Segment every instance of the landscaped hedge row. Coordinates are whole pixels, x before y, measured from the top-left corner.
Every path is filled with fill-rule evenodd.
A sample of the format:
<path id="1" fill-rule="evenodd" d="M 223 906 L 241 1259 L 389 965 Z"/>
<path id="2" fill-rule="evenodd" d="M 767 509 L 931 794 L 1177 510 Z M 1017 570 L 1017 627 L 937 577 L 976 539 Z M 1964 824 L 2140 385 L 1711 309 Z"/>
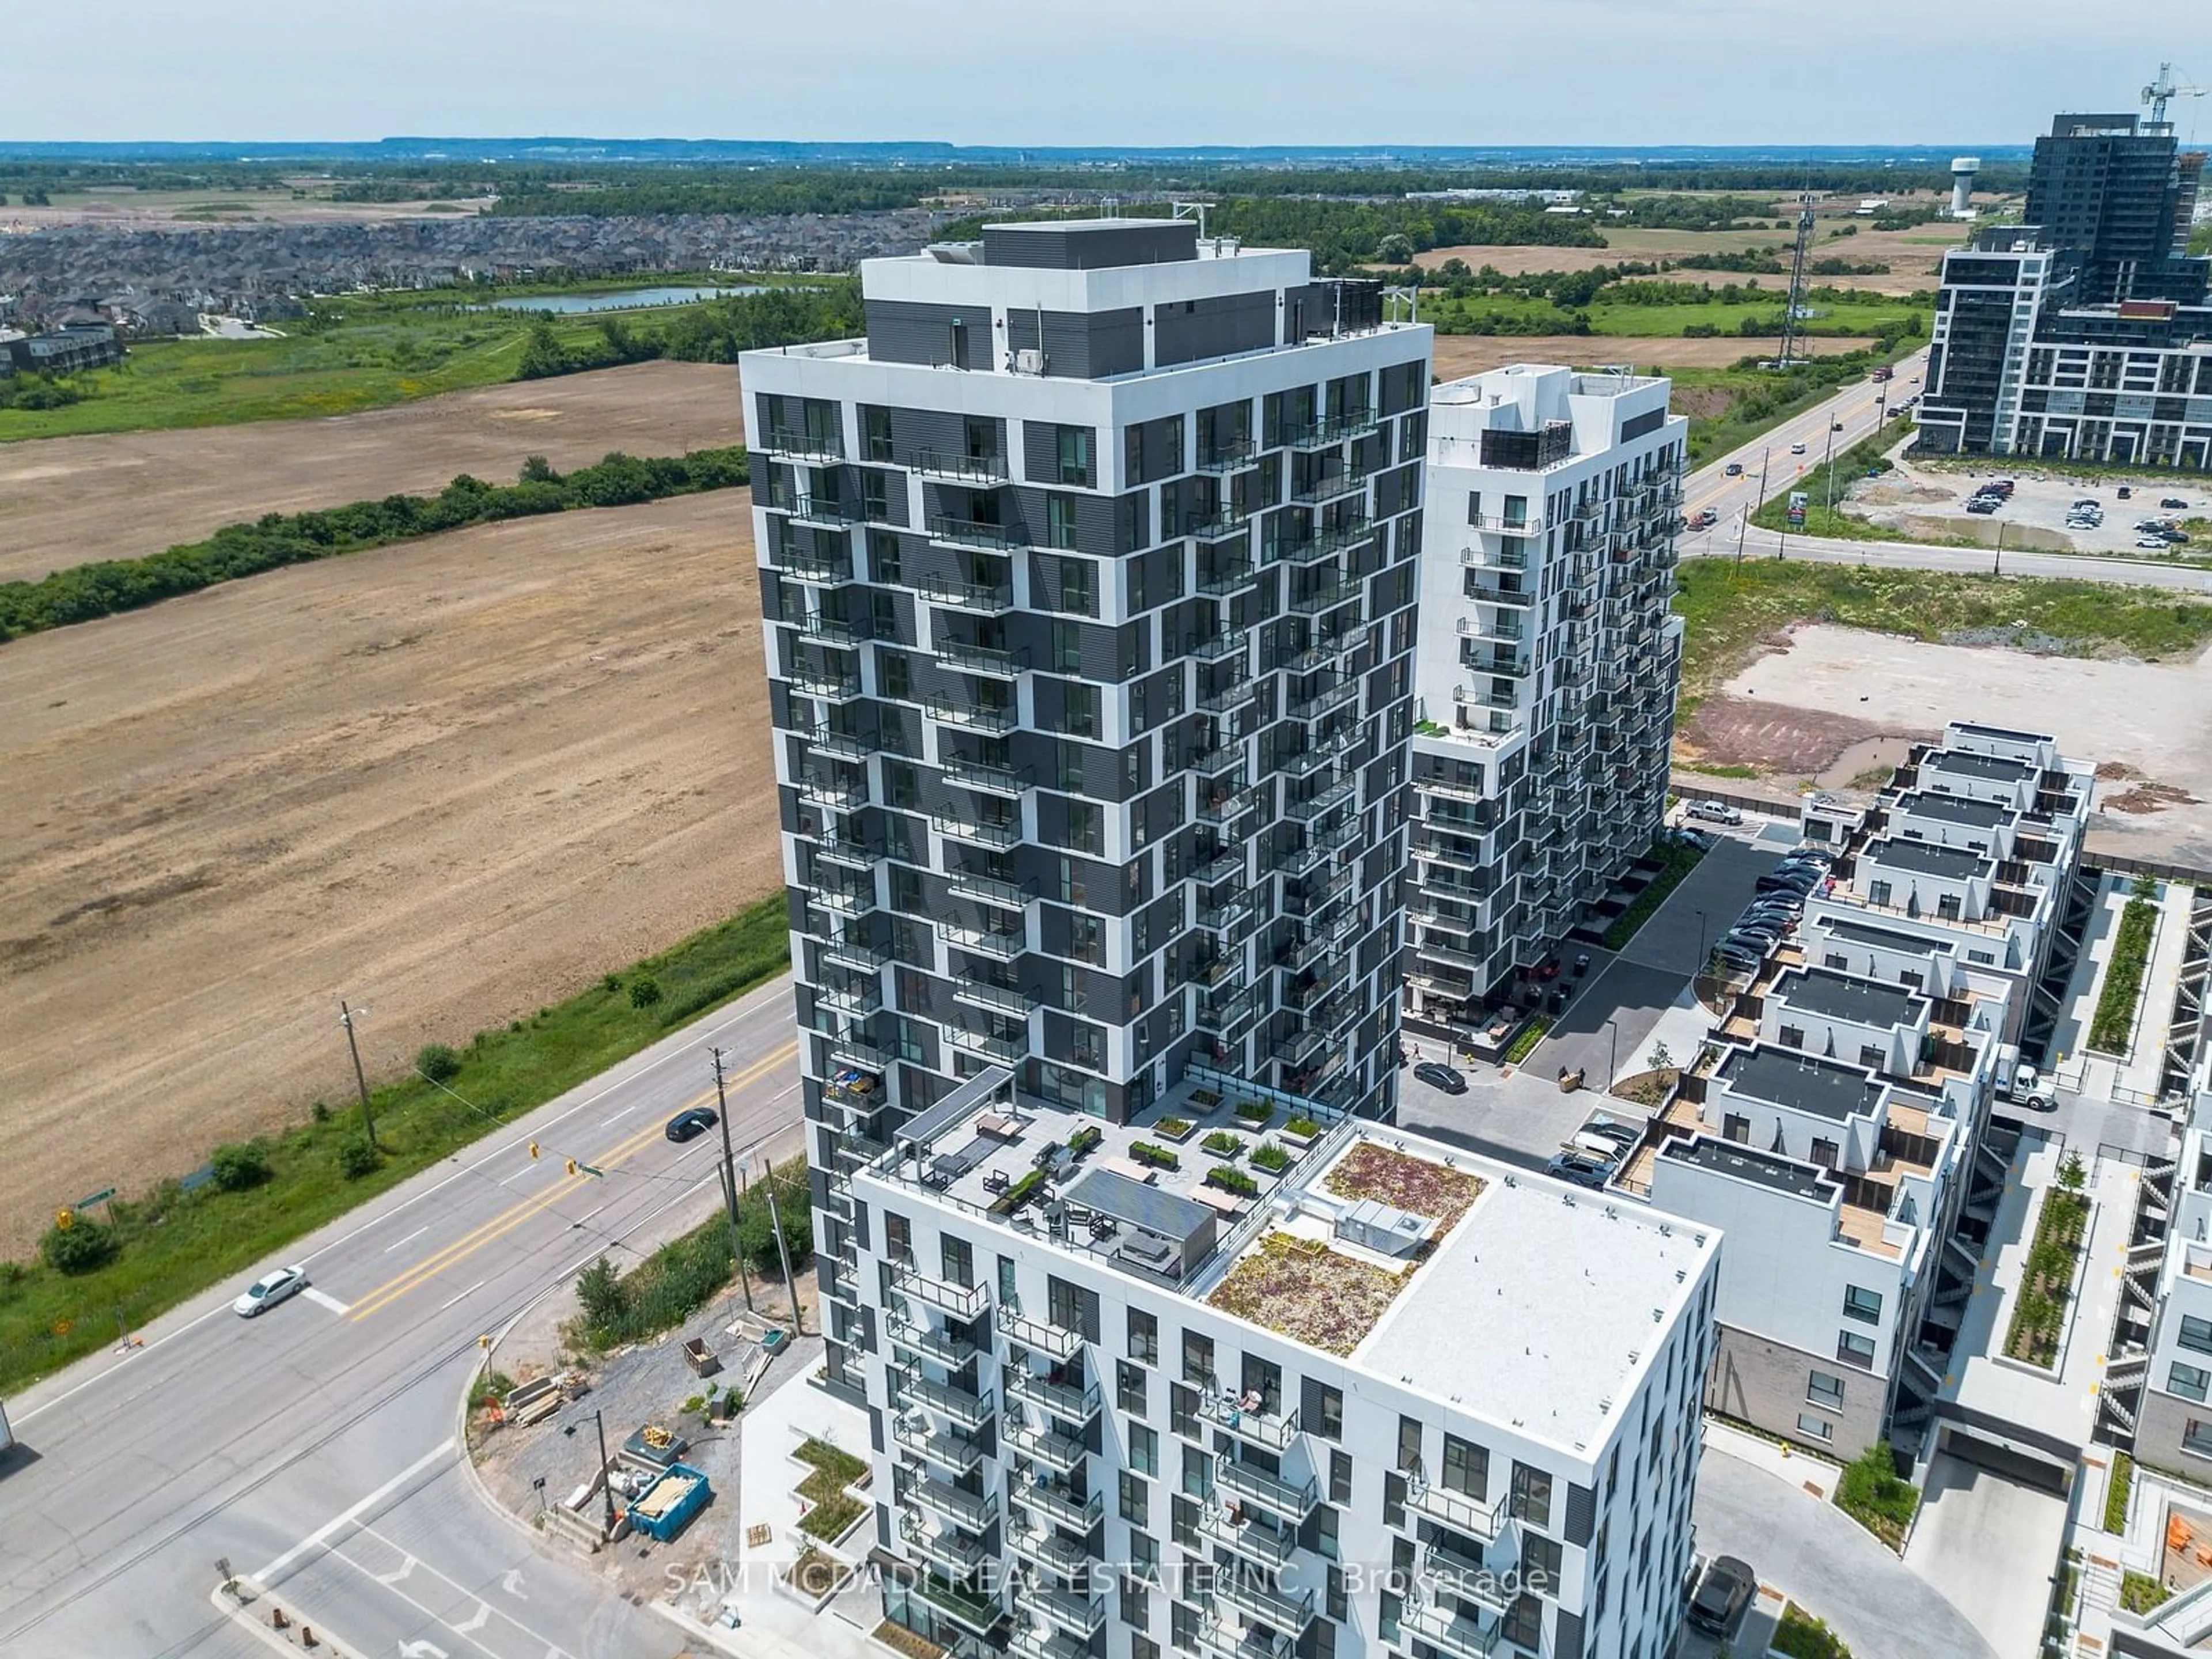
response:
<path id="1" fill-rule="evenodd" d="M 614 452 L 594 465 L 561 475 L 539 457 L 530 458 L 515 484 L 498 487 L 463 473 L 434 497 L 406 495 L 225 526 L 204 539 L 137 559 L 94 562 L 52 573 L 40 580 L 0 583 L 0 641 L 138 608 L 264 571 L 490 522 L 593 507 L 623 506 L 748 483 L 750 461 L 742 446 L 691 452 L 680 457 L 636 458 Z"/>
<path id="2" fill-rule="evenodd" d="M 2127 1053 L 2132 1035 L 2156 920 L 2155 885 L 2148 877 L 2138 877 L 2122 914 L 2092 1024 L 2089 1046 L 2096 1050 L 2116 1054 Z"/>

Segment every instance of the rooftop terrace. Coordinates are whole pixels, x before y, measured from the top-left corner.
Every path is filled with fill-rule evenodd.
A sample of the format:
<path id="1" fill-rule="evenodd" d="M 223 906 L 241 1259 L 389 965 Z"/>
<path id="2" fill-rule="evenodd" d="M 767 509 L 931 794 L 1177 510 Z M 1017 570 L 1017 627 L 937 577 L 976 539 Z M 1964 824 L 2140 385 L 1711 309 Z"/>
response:
<path id="1" fill-rule="evenodd" d="M 1897 798 L 1896 811 L 1899 814 L 1936 820 L 1975 828 L 1993 829 L 2014 818 L 2015 810 L 1999 803 L 1926 790 L 1911 790 Z"/>
<path id="2" fill-rule="evenodd" d="M 1962 848 L 1951 848 L 1899 838 L 1887 838 L 1870 844 L 1860 861 L 1858 873 L 1864 878 L 1887 869 L 1961 881 L 1995 871 L 1992 858 Z"/>
<path id="3" fill-rule="evenodd" d="M 1854 1116 L 1872 1115 L 1880 1102 L 1883 1085 L 1862 1067 L 1761 1043 L 1754 1048 L 1736 1050 L 1722 1063 L 1717 1078 L 1730 1089 L 1750 1097 L 1841 1123 Z"/>
<path id="4" fill-rule="evenodd" d="M 1917 1024 L 1927 1000 L 1904 987 L 1843 974 L 1826 968 L 1799 969 L 1781 975 L 1771 994 L 1794 1009 L 1826 1018 L 1844 1020 L 1881 1030 Z"/>

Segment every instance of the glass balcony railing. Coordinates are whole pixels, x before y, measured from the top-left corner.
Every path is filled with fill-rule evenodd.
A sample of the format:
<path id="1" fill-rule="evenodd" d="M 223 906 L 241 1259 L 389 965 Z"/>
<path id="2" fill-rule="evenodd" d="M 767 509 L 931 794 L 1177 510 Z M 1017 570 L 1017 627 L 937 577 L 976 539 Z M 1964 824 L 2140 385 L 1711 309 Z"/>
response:
<path id="1" fill-rule="evenodd" d="M 1224 1458 L 1216 1464 L 1216 1486 L 1294 1523 L 1303 1522 L 1318 1503 L 1318 1485 L 1311 1477 L 1302 1483 L 1287 1480 L 1235 1460 Z"/>
<path id="2" fill-rule="evenodd" d="M 1004 551 L 1029 546 L 1030 541 L 1026 526 L 966 519 L 935 514 L 928 519 L 928 534 L 933 542 L 962 547 L 985 548 Z"/>
<path id="3" fill-rule="evenodd" d="M 1026 1056 L 1030 1048 L 1026 1041 L 971 1030 L 964 1027 L 944 1027 L 945 1038 L 951 1046 L 961 1051 L 1006 1066 L 1018 1065 Z"/>
<path id="4" fill-rule="evenodd" d="M 1008 614 L 1015 606 L 1012 583 L 972 583 L 932 577 L 923 584 L 923 594 L 931 603 L 958 609 L 974 614 L 994 617 Z"/>
<path id="5" fill-rule="evenodd" d="M 1000 1437 L 1008 1449 L 1061 1474 L 1071 1474 L 1081 1467 L 1090 1453 L 1082 1440 L 1011 1418 L 1001 1425 Z"/>
<path id="6" fill-rule="evenodd" d="M 1087 1534 L 1097 1526 L 1103 1516 L 1103 1494 L 1095 1492 L 1086 1498 L 1078 1498 L 1063 1486 L 1052 1483 L 1018 1482 L 1009 1487 L 1014 1504 L 1040 1516 L 1048 1517 L 1077 1532 Z"/>
<path id="7" fill-rule="evenodd" d="M 1009 477 L 1008 459 L 1001 455 L 952 453 L 924 449 L 912 453 L 904 463 L 911 471 L 928 477 L 950 479 L 979 488 L 989 489 L 1005 483 Z"/>
<path id="8" fill-rule="evenodd" d="M 893 1418 L 893 1437 L 927 1462 L 947 1470 L 956 1478 L 973 1471 L 983 1459 L 981 1445 L 971 1436 L 952 1431 L 936 1431 L 908 1418 Z"/>
<path id="9" fill-rule="evenodd" d="M 1058 1382 L 1024 1366 L 1009 1367 L 1004 1382 L 1007 1393 L 1080 1426 L 1095 1419 L 1103 1407 L 1100 1389 L 1095 1383 L 1085 1386 Z"/>
<path id="10" fill-rule="evenodd" d="M 1203 1537 L 1267 1570 L 1279 1569 L 1297 1547 L 1295 1534 L 1253 1518 L 1231 1519 L 1228 1510 L 1211 1505 L 1201 1515 L 1199 1529 Z"/>
<path id="11" fill-rule="evenodd" d="M 902 1263 L 894 1268 L 893 1287 L 902 1294 L 964 1321 L 975 1317 L 988 1304 L 988 1289 L 980 1285 L 964 1285 L 926 1275 L 911 1263 Z"/>
<path id="12" fill-rule="evenodd" d="M 991 1493 L 974 1494 L 946 1482 L 915 1472 L 909 1465 L 907 1479 L 898 1484 L 903 1500 L 977 1532 L 987 1528 L 997 1517 L 999 1507 L 996 1497 Z"/>
<path id="13" fill-rule="evenodd" d="M 949 839 L 1000 850 L 1013 847 L 1021 841 L 1023 830 L 1018 819 L 972 819 L 949 813 L 933 814 L 932 823 L 939 834 Z"/>

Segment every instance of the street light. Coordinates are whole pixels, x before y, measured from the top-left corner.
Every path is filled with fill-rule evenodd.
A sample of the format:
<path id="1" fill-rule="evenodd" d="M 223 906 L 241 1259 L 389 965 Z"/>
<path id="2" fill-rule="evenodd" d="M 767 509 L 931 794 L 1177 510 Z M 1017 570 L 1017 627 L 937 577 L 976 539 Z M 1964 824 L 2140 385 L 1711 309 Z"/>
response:
<path id="1" fill-rule="evenodd" d="M 1618 1025 L 1616 1017 L 1608 1017 L 1604 1028 L 1609 1031 L 1609 1057 L 1605 1091 L 1609 1095 L 1617 1073 Z"/>
<path id="2" fill-rule="evenodd" d="M 1708 936 L 1708 927 L 1706 913 L 1702 909 L 1693 911 L 1699 923 L 1700 941 L 1694 973 L 1703 973 L 1706 962 L 1706 945 Z"/>

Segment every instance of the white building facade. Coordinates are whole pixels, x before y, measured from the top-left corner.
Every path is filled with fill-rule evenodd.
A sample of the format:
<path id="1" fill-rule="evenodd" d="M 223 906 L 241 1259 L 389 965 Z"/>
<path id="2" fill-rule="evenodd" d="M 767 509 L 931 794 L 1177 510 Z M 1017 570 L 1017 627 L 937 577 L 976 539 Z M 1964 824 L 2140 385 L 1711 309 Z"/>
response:
<path id="1" fill-rule="evenodd" d="M 1687 419 L 1669 413 L 1667 380 L 1522 364 L 1439 386 L 1431 395 L 1428 508 L 1423 533 L 1413 773 L 1417 806 L 1406 959 L 1409 1017 L 1441 1027 L 1470 1020 L 1509 988 L 1516 970 L 1534 967 L 1653 838 L 1663 817 L 1683 624 L 1670 611 Z"/>

